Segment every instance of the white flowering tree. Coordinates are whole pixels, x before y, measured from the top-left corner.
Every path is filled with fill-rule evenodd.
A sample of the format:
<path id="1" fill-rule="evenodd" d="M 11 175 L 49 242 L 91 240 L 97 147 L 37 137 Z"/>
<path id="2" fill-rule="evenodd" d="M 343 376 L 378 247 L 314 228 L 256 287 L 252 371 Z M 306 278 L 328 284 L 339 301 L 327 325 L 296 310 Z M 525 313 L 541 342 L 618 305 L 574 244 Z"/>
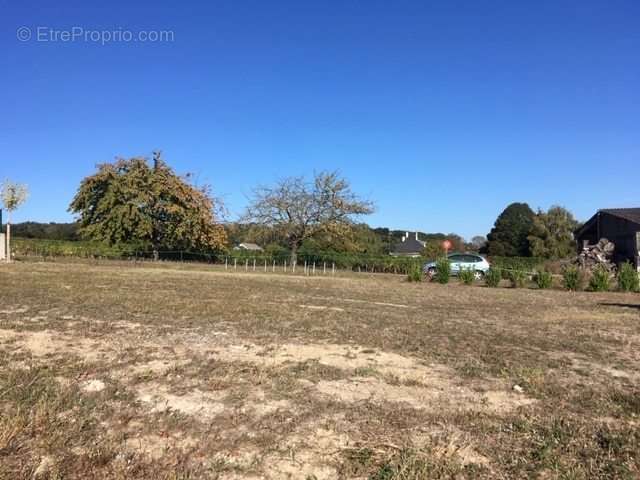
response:
<path id="1" fill-rule="evenodd" d="M 0 198 L 4 207 L 7 212 L 6 253 L 6 261 L 11 262 L 11 250 L 10 246 L 11 230 L 11 216 L 12 212 L 18 209 L 26 200 L 28 196 L 28 190 L 26 185 L 11 182 L 7 180 L 2 184 L 0 192 Z"/>

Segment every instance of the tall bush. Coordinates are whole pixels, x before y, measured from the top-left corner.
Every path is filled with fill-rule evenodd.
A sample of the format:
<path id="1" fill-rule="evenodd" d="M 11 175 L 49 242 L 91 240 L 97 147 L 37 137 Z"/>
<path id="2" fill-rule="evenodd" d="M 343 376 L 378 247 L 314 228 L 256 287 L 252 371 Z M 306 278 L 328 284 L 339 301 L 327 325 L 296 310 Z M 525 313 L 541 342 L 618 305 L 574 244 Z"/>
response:
<path id="1" fill-rule="evenodd" d="M 566 290 L 573 291 L 577 291 L 582 289 L 584 281 L 584 276 L 583 271 L 574 265 L 567 265 L 563 271 L 563 284 Z"/>
<path id="2" fill-rule="evenodd" d="M 410 282 L 421 282 L 423 277 L 423 274 L 422 269 L 420 264 L 415 264 L 410 267 L 407 279 Z"/>
<path id="3" fill-rule="evenodd" d="M 489 287 L 493 288 L 498 287 L 500 282 L 502 278 L 502 272 L 501 268 L 497 267 L 492 267 L 485 273 L 485 284 Z"/>
<path id="4" fill-rule="evenodd" d="M 475 277 L 475 270 L 472 268 L 464 268 L 460 270 L 459 275 L 460 280 L 463 284 L 467 285 L 471 285 L 474 283 Z"/>
<path id="5" fill-rule="evenodd" d="M 634 267 L 628 262 L 624 262 L 620 267 L 617 278 L 618 289 L 625 292 L 637 292 L 640 288 L 640 278 L 638 273 Z"/>
<path id="6" fill-rule="evenodd" d="M 539 289 L 549 289 L 552 285 L 552 276 L 551 272 L 541 270 L 536 272 L 534 276 L 534 280 L 536 284 Z"/>
<path id="7" fill-rule="evenodd" d="M 611 274 L 605 267 L 601 265 L 597 265 L 595 269 L 593 270 L 589 285 L 590 290 L 597 292 L 608 291 L 610 288 L 611 278 Z"/>
<path id="8" fill-rule="evenodd" d="M 509 279 L 513 288 L 522 288 L 526 285 L 527 275 L 525 271 L 519 270 L 513 270 L 509 272 Z"/>
<path id="9" fill-rule="evenodd" d="M 451 272 L 451 266 L 449 261 L 446 257 L 442 257 L 436 261 L 436 273 L 435 280 L 441 284 L 445 284 L 449 283 Z"/>

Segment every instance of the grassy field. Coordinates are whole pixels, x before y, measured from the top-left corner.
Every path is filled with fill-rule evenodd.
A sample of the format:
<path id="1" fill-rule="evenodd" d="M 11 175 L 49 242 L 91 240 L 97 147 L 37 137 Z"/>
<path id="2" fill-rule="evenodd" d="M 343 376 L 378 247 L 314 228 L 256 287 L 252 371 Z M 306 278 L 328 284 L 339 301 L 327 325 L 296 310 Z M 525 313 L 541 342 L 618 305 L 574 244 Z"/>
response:
<path id="1" fill-rule="evenodd" d="M 108 264 L 20 263 L 0 266 L 0 479 L 196 479 L 320 479 L 531 478 L 549 479 L 638 478 L 640 474 L 640 294 L 587 293 L 409 283 L 397 276 L 320 277 L 314 278 L 258 273 L 227 273 L 205 267 Z"/>

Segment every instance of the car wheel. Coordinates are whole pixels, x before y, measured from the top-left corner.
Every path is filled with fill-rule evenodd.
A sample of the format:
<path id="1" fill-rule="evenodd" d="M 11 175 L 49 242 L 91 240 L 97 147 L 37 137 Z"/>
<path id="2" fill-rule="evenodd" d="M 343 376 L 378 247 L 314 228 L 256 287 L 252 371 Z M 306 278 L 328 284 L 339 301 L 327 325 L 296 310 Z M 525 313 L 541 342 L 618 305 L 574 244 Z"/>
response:
<path id="1" fill-rule="evenodd" d="M 474 273 L 474 279 L 477 280 L 482 280 L 484 276 L 484 272 L 480 271 L 481 270 L 476 270 Z"/>
<path id="2" fill-rule="evenodd" d="M 428 278 L 431 279 L 433 279 L 435 276 L 437 272 L 435 268 L 431 267 L 433 268 L 429 268 L 426 273 Z"/>

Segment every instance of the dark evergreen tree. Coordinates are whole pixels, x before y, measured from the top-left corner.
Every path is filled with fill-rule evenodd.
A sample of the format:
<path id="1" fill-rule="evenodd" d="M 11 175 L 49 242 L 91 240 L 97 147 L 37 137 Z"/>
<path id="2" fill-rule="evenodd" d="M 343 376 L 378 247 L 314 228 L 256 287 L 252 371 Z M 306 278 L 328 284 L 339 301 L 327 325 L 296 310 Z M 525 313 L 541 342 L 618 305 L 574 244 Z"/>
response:
<path id="1" fill-rule="evenodd" d="M 512 203 L 499 215 L 491 231 L 487 237 L 487 252 L 493 256 L 530 256 L 530 251 L 529 242 L 527 238 L 532 228 L 535 215 L 527 203 Z"/>

